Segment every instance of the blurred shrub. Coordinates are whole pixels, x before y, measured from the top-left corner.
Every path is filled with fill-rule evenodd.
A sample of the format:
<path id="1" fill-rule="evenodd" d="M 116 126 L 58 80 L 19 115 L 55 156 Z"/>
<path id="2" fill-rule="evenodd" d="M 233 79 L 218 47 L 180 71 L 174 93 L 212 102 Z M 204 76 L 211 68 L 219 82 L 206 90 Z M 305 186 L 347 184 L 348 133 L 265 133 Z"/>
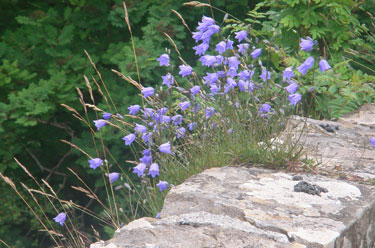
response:
<path id="1" fill-rule="evenodd" d="M 340 117 L 342 114 L 354 111 L 363 104 L 375 101 L 375 82 L 374 71 L 375 58 L 373 54 L 374 48 L 374 18 L 370 11 L 375 8 L 375 2 L 371 1 L 332 0 L 266 0 L 261 2 L 250 12 L 244 23 L 233 20 L 227 20 L 232 23 L 231 28 L 236 29 L 249 25 L 253 33 L 268 39 L 271 43 L 276 45 L 274 50 L 270 55 L 266 63 L 271 63 L 279 71 L 278 64 L 281 60 L 285 66 L 296 66 L 303 61 L 296 59 L 300 56 L 306 60 L 306 53 L 297 50 L 300 38 L 310 37 L 317 42 L 317 49 L 315 55 L 315 60 L 322 58 L 329 60 L 334 70 L 327 74 L 318 76 L 313 71 L 309 72 L 310 76 L 302 79 L 301 91 L 306 94 L 303 98 L 304 106 L 301 110 L 301 114 L 315 118 L 324 118 L 328 119 Z"/>

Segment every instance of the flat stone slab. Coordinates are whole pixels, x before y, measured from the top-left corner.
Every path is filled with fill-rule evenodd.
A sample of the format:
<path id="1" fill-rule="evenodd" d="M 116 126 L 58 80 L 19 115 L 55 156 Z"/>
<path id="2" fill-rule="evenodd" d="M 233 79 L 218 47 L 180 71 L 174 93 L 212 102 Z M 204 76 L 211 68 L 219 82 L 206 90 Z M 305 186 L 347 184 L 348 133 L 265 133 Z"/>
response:
<path id="1" fill-rule="evenodd" d="M 355 112 L 343 115 L 343 117 L 339 118 L 338 122 L 343 123 L 355 124 L 363 126 L 372 127 L 374 131 L 375 129 L 375 104 L 374 103 L 370 104 L 366 104 L 362 106 L 356 111 Z"/>
<path id="2" fill-rule="evenodd" d="M 293 175 L 286 173 L 257 168 L 233 167 L 211 168 L 190 178 L 184 183 L 170 190 L 166 198 L 160 219 L 144 218 L 132 222 L 118 231 L 110 242 L 92 245 L 91 248 L 105 247 L 109 245 L 116 247 L 245 247 L 373 247 L 375 238 L 375 192 L 372 187 L 318 175 L 303 175 L 303 180 L 325 188 L 329 191 L 318 196 L 294 191 L 294 186 L 299 182 L 293 180 Z"/>
<path id="3" fill-rule="evenodd" d="M 160 219 L 146 218 L 135 220 L 117 231 L 111 240 L 91 244 L 91 248 L 159 247 L 164 248 L 181 247 L 185 248 L 215 247 L 240 248 L 260 247 L 353 248 L 361 247 L 374 248 L 375 238 L 375 188 L 372 184 L 375 177 L 375 150 L 369 142 L 369 138 L 375 135 L 375 104 L 365 106 L 355 113 L 340 119 L 336 122 L 307 119 L 296 117 L 288 123 L 288 131 L 279 137 L 283 141 L 288 136 L 295 139 L 302 128 L 307 128 L 301 139 L 307 157 L 321 163 L 309 174 L 304 172 L 302 167 L 296 173 L 271 170 L 252 166 L 246 167 L 226 167 L 209 169 L 188 179 L 182 184 L 171 189 L 165 200 Z M 314 195 L 302 192 L 296 192 L 294 186 L 302 181 L 319 189 L 326 189 Z"/>
<path id="4" fill-rule="evenodd" d="M 347 115 L 336 122 L 323 120 L 323 121 L 306 118 L 302 118 L 297 116 L 288 123 L 289 136 L 293 138 L 299 138 L 303 145 L 305 154 L 319 164 L 321 169 L 325 169 L 330 172 L 334 172 L 342 178 L 369 181 L 373 180 L 375 183 L 375 149 L 369 141 L 369 137 L 375 137 L 375 104 L 366 104 L 355 113 Z M 299 131 L 303 129 L 305 131 L 303 136 L 299 137 Z M 281 139 L 285 139 L 286 132 L 284 135 Z"/>

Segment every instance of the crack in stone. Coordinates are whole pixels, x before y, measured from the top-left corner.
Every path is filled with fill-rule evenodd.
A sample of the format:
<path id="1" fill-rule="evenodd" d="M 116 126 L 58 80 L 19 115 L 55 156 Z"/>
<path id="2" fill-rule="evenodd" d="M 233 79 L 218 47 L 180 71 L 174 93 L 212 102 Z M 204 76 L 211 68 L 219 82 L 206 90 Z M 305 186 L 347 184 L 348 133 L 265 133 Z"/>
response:
<path id="1" fill-rule="evenodd" d="M 286 231 L 286 230 L 276 226 L 272 226 L 263 224 L 258 221 L 257 221 L 245 216 L 244 218 L 246 219 L 248 223 L 249 223 L 255 227 L 265 231 L 270 231 L 278 233 L 285 235 L 290 243 L 294 242 L 295 240 L 293 236 L 289 235 L 288 231 Z"/>

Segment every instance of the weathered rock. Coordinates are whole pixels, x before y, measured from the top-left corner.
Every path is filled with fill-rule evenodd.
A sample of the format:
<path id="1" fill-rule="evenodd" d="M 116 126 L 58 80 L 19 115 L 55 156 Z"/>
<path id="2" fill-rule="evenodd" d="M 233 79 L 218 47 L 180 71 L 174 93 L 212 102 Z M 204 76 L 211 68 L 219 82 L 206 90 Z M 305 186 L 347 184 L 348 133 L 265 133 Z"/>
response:
<path id="1" fill-rule="evenodd" d="M 366 104 L 356 111 L 354 113 L 346 114 L 341 118 L 337 122 L 364 126 L 371 127 L 375 130 L 375 105 L 374 103 L 372 104 Z"/>
<path id="2" fill-rule="evenodd" d="M 305 119 L 298 117 L 288 123 L 290 132 L 289 136 L 300 139 L 304 146 L 304 150 L 308 157 L 313 159 L 320 164 L 320 168 L 330 171 L 334 171 L 343 178 L 361 180 L 367 180 L 375 179 L 375 150 L 371 145 L 369 141 L 370 137 L 375 136 L 375 104 L 369 104 L 364 106 L 355 113 L 339 119 L 337 122 L 329 121 L 322 121 L 310 119 Z M 305 131 L 303 136 L 299 138 L 299 134 L 301 130 Z M 327 126 L 331 129 L 327 132 Z M 284 140 L 286 134 L 284 133 Z"/>
<path id="3" fill-rule="evenodd" d="M 322 162 L 316 171 L 325 175 L 302 173 L 296 174 L 253 167 L 234 167 L 212 168 L 190 178 L 180 185 L 171 189 L 165 200 L 160 219 L 142 218 L 132 222 L 119 230 L 110 241 L 92 244 L 90 248 L 159 247 L 195 247 L 310 247 L 360 247 L 373 248 L 375 240 L 375 188 L 369 184 L 358 183 L 375 177 L 375 149 L 369 144 L 368 139 L 375 131 L 370 128 L 371 120 L 363 114 L 358 118 L 351 116 L 341 119 L 337 122 L 310 120 L 306 120 L 307 132 L 304 138 L 304 148 L 309 157 Z M 317 185 L 328 190 L 319 196 L 294 191 L 297 180 L 302 180 L 312 185 Z M 291 130 L 297 131 L 302 128 L 301 119 L 297 118 L 289 123 Z M 375 104 L 359 112 L 375 113 Z"/>
<path id="4" fill-rule="evenodd" d="M 301 181 L 295 185 L 294 186 L 294 191 L 297 192 L 302 192 L 313 195 L 318 195 L 319 197 L 322 192 L 324 193 L 328 192 L 328 190 L 324 188 L 319 186 L 320 185 L 311 184 L 305 181 Z"/>
<path id="5" fill-rule="evenodd" d="M 304 175 L 304 179 L 327 188 L 328 192 L 319 196 L 292 191 L 295 184 L 290 174 L 257 168 L 225 167 L 209 169 L 198 175 L 192 177 L 183 184 L 172 189 L 167 196 L 161 215 L 161 219 L 145 218 L 134 221 L 120 230 L 108 244 L 113 244 L 120 248 L 125 247 L 343 247 L 344 242 L 352 244 L 346 247 L 372 247 L 375 238 L 374 227 L 375 213 L 373 200 L 375 196 L 375 191 L 367 186 L 333 179 L 317 175 Z M 107 246 L 94 245 L 90 248 Z"/>
<path id="6" fill-rule="evenodd" d="M 303 177 L 299 175 L 295 175 L 295 177 L 294 175 L 292 179 L 295 181 L 299 181 L 303 180 Z"/>

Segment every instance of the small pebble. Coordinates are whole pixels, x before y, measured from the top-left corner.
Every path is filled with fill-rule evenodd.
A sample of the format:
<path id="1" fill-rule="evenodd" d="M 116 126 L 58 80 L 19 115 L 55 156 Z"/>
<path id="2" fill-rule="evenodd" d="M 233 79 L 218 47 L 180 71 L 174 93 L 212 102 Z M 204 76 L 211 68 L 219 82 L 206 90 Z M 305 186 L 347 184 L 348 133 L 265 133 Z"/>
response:
<path id="1" fill-rule="evenodd" d="M 303 177 L 298 175 L 294 175 L 296 176 L 293 176 L 292 180 L 295 181 L 299 181 L 303 180 Z"/>
<path id="2" fill-rule="evenodd" d="M 300 181 L 299 183 L 294 186 L 294 191 L 297 192 L 302 192 L 313 195 L 318 195 L 319 197 L 321 192 L 326 193 L 329 191 L 327 189 L 314 184 L 309 183 L 305 181 Z"/>
<path id="3" fill-rule="evenodd" d="M 333 128 L 337 128 L 335 127 L 339 128 L 336 126 L 336 127 L 332 125 L 332 128 L 329 124 L 323 125 L 325 124 L 320 124 L 319 126 L 328 132 L 333 133 L 335 132 Z"/>

